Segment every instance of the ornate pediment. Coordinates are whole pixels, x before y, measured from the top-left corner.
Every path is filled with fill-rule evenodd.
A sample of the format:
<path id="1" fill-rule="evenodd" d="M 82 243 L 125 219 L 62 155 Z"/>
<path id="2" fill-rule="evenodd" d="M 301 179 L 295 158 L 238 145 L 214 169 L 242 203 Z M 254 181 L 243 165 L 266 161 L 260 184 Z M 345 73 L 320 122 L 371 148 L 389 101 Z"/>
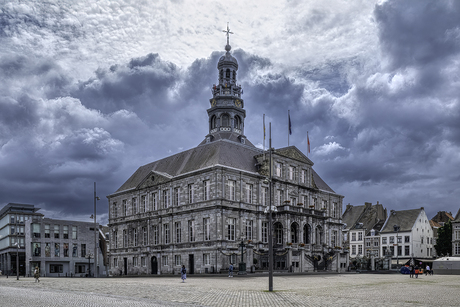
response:
<path id="1" fill-rule="evenodd" d="M 170 181 L 170 180 L 174 177 L 170 175 L 165 173 L 155 171 L 151 171 L 141 182 L 136 188 L 137 189 L 142 189 L 159 185 Z"/>
<path id="2" fill-rule="evenodd" d="M 290 147 L 283 148 L 275 150 L 275 153 L 279 155 L 287 157 L 291 159 L 295 160 L 308 164 L 312 166 L 313 162 L 307 157 L 298 149 L 294 146 L 290 146 Z"/>

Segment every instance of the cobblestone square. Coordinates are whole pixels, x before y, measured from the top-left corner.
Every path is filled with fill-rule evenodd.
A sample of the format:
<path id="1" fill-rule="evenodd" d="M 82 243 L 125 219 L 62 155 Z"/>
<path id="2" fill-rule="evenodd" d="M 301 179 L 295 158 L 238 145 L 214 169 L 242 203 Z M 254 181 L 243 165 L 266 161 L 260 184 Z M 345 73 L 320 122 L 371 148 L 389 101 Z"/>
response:
<path id="1" fill-rule="evenodd" d="M 52 278 L 42 277 L 40 283 L 35 283 L 33 278 L 21 278 L 18 282 L 15 277 L 0 276 L 0 306 L 7 306 L 169 306 L 370 306 L 458 306 L 460 298 L 460 276 L 433 275 L 410 279 L 408 275 L 392 274 L 305 274 L 303 275 L 274 275 L 274 292 L 268 292 L 268 275 L 236 276 L 232 278 L 217 275 L 203 276 L 189 276 L 185 283 L 182 283 L 179 276 L 135 277 L 126 277 L 95 279 L 91 278 Z"/>

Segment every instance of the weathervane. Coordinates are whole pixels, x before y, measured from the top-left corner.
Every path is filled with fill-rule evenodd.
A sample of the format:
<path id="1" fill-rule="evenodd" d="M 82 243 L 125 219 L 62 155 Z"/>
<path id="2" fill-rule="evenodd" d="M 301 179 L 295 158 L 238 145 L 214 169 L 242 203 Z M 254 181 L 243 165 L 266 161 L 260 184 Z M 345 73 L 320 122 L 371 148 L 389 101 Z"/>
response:
<path id="1" fill-rule="evenodd" d="M 229 34 L 234 34 L 234 33 L 230 31 L 229 27 L 229 23 L 227 21 L 227 28 L 226 30 L 222 30 L 222 32 L 226 32 L 227 38 L 227 46 L 231 46 L 229 44 Z M 227 51 L 229 51 L 228 49 Z"/>

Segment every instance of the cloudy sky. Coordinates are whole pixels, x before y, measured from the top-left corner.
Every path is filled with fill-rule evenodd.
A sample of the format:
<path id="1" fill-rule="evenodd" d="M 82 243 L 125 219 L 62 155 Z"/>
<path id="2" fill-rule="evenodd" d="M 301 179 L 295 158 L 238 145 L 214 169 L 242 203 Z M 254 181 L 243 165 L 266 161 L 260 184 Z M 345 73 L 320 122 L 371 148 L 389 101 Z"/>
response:
<path id="1" fill-rule="evenodd" d="M 155 1 L 151 0 L 49 1 L 0 0 L 0 206 L 13 202 L 34 204 L 49 217 L 90 221 L 93 208 L 93 183 L 97 181 L 98 207 L 98 221 L 106 224 L 108 207 L 106 196 L 117 190 L 139 166 L 194 147 L 200 143 L 208 132 L 207 113 L 212 84 L 217 83 L 217 60 L 224 52 L 226 37 L 222 31 L 230 22 L 232 54 L 239 60 L 238 82 L 243 86 L 246 112 L 245 136 L 259 147 L 263 146 L 262 114 L 272 125 L 272 141 L 275 148 L 287 146 L 287 111 L 291 112 L 292 132 L 289 142 L 307 154 L 306 134 L 308 130 L 315 171 L 338 193 L 345 196 L 344 204 L 383 203 L 386 208 L 398 210 L 424 207 L 430 219 L 440 209 L 456 213 L 460 206 L 460 1 L 369 1 L 312 0 L 306 1 Z"/>

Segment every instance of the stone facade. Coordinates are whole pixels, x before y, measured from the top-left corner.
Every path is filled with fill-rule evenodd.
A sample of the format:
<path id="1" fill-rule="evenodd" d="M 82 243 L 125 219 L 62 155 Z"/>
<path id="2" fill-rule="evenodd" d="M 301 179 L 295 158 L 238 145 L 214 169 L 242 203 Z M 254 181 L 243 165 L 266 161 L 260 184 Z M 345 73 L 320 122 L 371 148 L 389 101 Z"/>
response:
<path id="1" fill-rule="evenodd" d="M 213 273 L 227 270 L 230 263 L 244 271 L 268 270 L 268 216 L 266 210 L 270 200 L 277 212 L 273 214 L 274 270 L 309 271 L 316 269 L 339 270 L 341 240 L 342 196 L 334 192 L 313 169 L 313 162 L 294 146 L 272 150 L 272 177 L 270 181 L 268 152 L 255 147 L 244 135 L 244 120 L 246 115 L 241 97 L 241 86 L 236 83 L 237 60 L 230 54 L 230 47 L 227 43 L 225 56 L 220 58 L 218 65 L 219 84 L 213 86 L 213 96 L 210 100 L 210 107 L 207 111 L 209 118 L 209 132 L 197 147 L 140 167 L 116 192 L 108 196 L 109 204 L 110 256 L 111 274 L 137 275 L 144 274 L 178 274 L 181 266 L 185 265 L 189 273 Z M 246 266 L 239 266 L 242 259 Z"/>

